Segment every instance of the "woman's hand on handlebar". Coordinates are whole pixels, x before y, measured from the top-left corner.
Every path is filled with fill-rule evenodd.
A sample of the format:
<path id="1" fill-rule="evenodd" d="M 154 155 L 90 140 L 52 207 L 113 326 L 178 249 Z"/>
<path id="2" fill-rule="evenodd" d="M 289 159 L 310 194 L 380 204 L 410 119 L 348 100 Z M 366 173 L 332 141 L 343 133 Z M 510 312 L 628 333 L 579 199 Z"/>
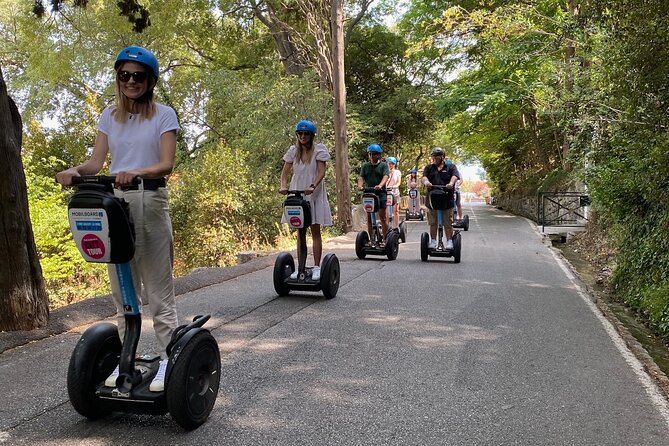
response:
<path id="1" fill-rule="evenodd" d="M 123 171 L 116 173 L 115 186 L 118 187 L 125 187 L 129 186 L 133 184 L 133 179 L 137 177 L 141 177 L 141 172 L 134 170 L 129 171 Z"/>
<path id="2" fill-rule="evenodd" d="M 76 176 L 80 176 L 80 175 L 76 168 L 72 167 L 72 168 L 67 169 L 57 173 L 56 176 L 56 181 L 63 186 L 72 186 L 72 177 Z"/>
<path id="3" fill-rule="evenodd" d="M 288 188 L 282 187 L 280 187 L 278 191 L 279 193 L 283 195 L 287 195 L 288 193 Z"/>
<path id="4" fill-rule="evenodd" d="M 309 186 L 304 190 L 305 195 L 310 195 L 314 192 L 315 188 L 316 187 Z"/>

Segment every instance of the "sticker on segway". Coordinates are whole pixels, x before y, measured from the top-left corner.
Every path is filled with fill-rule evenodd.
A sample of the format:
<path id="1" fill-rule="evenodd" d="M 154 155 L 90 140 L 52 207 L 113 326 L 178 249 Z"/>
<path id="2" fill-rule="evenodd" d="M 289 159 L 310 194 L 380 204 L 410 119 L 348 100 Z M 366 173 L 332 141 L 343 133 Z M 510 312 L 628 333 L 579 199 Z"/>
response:
<path id="1" fill-rule="evenodd" d="M 104 242 L 97 235 L 89 233 L 89 234 L 84 235 L 81 241 L 81 251 L 85 253 L 89 257 L 98 261 L 103 258 L 106 252 L 106 248 Z"/>
<path id="2" fill-rule="evenodd" d="M 417 190 L 414 189 L 409 191 L 409 196 L 411 199 L 415 199 L 416 198 L 418 194 Z"/>
<path id="3" fill-rule="evenodd" d="M 75 243 L 78 249 L 85 260 L 91 262 L 108 263 L 110 260 L 111 248 L 109 234 L 109 227 L 107 214 L 104 209 L 85 209 L 73 208 L 68 210 L 68 218 Z"/>
<path id="4" fill-rule="evenodd" d="M 387 196 L 387 200 L 386 202 L 387 206 L 393 206 L 393 198 L 392 194 L 388 194 Z"/>
<path id="5" fill-rule="evenodd" d="M 284 206 L 284 213 L 287 221 L 291 227 L 295 229 L 301 229 L 304 225 L 304 209 L 300 206 Z"/>
<path id="6" fill-rule="evenodd" d="M 364 210 L 368 213 L 373 213 L 375 209 L 375 197 L 362 197 L 362 202 Z"/>

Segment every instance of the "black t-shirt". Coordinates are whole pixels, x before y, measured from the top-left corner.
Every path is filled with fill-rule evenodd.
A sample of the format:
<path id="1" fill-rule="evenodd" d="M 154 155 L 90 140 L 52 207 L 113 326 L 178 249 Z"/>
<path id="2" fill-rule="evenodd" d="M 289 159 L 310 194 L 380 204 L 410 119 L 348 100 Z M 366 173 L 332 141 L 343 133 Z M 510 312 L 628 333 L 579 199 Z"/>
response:
<path id="1" fill-rule="evenodd" d="M 450 183 L 452 176 L 456 176 L 460 180 L 460 176 L 459 172 L 454 164 L 445 164 L 444 162 L 443 167 L 440 171 L 436 164 L 430 164 L 425 167 L 422 175 L 427 178 L 433 185 L 446 185 Z M 448 195 L 448 202 L 447 209 L 451 209 L 454 205 L 454 189 L 445 189 Z"/>
<path id="2" fill-rule="evenodd" d="M 440 171 L 437 165 L 433 164 L 429 164 L 424 168 L 423 175 L 425 177 L 434 185 L 444 185 L 449 184 L 451 179 L 454 175 L 460 179 L 460 175 L 455 165 L 453 164 L 444 164 L 444 166 Z"/>

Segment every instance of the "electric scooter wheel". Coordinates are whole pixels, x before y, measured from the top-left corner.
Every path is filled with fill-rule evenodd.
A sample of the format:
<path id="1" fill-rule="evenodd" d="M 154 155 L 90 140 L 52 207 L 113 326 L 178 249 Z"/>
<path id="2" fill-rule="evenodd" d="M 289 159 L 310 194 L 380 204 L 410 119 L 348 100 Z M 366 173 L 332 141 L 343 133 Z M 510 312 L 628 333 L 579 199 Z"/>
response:
<path id="1" fill-rule="evenodd" d="M 331 253 L 324 256 L 322 271 L 320 281 L 321 288 L 325 298 L 327 299 L 331 299 L 335 297 L 337 293 L 340 281 L 340 267 L 338 259 L 335 254 Z"/>
<path id="2" fill-rule="evenodd" d="M 364 249 L 369 240 L 369 236 L 366 231 L 362 231 L 357 234 L 356 238 L 355 247 L 356 256 L 360 259 L 364 259 L 366 257 L 366 253 Z"/>
<path id="3" fill-rule="evenodd" d="M 399 249 L 399 237 L 398 232 L 394 231 L 389 233 L 388 237 L 386 241 L 386 255 L 389 260 L 395 260 L 397 257 Z"/>
<path id="4" fill-rule="evenodd" d="M 454 263 L 460 263 L 461 257 L 461 236 L 459 232 L 455 234 L 454 234 L 453 238 L 454 250 Z"/>
<path id="5" fill-rule="evenodd" d="M 72 353 L 68 369 L 67 382 L 68 396 L 73 407 L 78 413 L 89 419 L 97 419 L 107 415 L 109 411 L 101 409 L 95 394 L 97 386 L 110 375 L 119 362 L 119 357 L 122 347 L 117 328 L 113 323 L 99 323 L 90 327 L 84 332 Z"/>
<path id="6" fill-rule="evenodd" d="M 293 258 L 291 254 L 286 252 L 282 252 L 278 256 L 275 262 L 273 276 L 273 282 L 276 293 L 280 296 L 284 296 L 288 295 L 290 291 L 290 287 L 285 283 L 285 279 L 289 277 L 295 270 L 295 266 Z"/>
<path id="7" fill-rule="evenodd" d="M 468 231 L 469 227 L 469 217 L 468 215 L 464 215 L 463 218 L 463 227 L 464 231 Z"/>
<path id="8" fill-rule="evenodd" d="M 198 427 L 206 421 L 214 405 L 218 392 L 220 381 L 220 354 L 217 342 L 208 330 L 201 330 L 193 336 L 179 354 L 179 358 L 174 364 L 166 386 L 166 400 L 168 409 L 174 421 L 186 430 L 192 430 Z"/>
<path id="9" fill-rule="evenodd" d="M 400 238 L 402 242 L 402 243 L 406 243 L 406 225 L 404 221 L 403 221 L 399 223 Z"/>
<path id="10" fill-rule="evenodd" d="M 420 244 L 421 260 L 423 261 L 427 261 L 429 252 L 428 250 L 429 246 L 430 237 L 428 233 L 425 232 L 421 234 L 421 240 Z"/>

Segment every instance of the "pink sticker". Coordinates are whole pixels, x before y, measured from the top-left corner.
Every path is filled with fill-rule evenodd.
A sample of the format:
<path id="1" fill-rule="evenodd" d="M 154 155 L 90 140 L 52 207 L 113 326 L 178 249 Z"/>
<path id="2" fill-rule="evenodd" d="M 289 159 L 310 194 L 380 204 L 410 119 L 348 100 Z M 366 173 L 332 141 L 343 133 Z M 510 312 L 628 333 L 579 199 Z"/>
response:
<path id="1" fill-rule="evenodd" d="M 290 220 L 290 224 L 294 227 L 300 227 L 302 224 L 302 222 L 300 218 L 298 217 L 291 217 Z"/>
<path id="2" fill-rule="evenodd" d="M 104 243 L 97 235 L 93 234 L 87 234 L 83 236 L 81 243 L 82 251 L 90 257 L 94 259 L 101 259 L 105 254 L 105 247 Z"/>

